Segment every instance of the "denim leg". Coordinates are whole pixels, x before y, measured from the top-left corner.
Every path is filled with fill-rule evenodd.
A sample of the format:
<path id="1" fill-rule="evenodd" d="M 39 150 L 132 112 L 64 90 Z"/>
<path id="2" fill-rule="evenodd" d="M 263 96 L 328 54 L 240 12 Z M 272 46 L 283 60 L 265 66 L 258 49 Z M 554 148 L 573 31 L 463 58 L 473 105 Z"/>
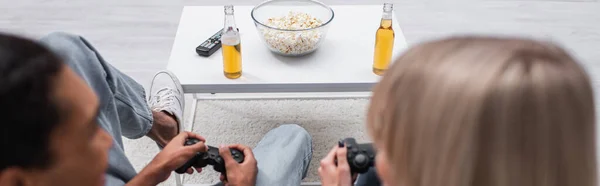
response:
<path id="1" fill-rule="evenodd" d="M 303 128 L 294 124 L 284 124 L 268 132 L 253 150 L 254 155 L 257 161 L 258 172 L 255 186 L 287 186 L 300 185 L 302 179 L 306 177 L 312 156 L 312 138 L 308 132 Z M 223 183 L 217 183 L 212 186 L 223 186 Z"/>
<path id="2" fill-rule="evenodd" d="M 125 155 L 121 135 L 133 139 L 144 136 L 151 128 L 153 120 L 151 112 L 145 100 L 145 93 L 143 87 L 133 80 L 106 62 L 88 41 L 79 36 L 65 33 L 53 33 L 43 38 L 39 41 L 61 57 L 67 65 L 79 75 L 95 92 L 100 102 L 99 110 L 98 123 L 101 127 L 111 134 L 114 140 L 114 144 L 109 153 L 109 167 L 107 179 L 107 185 L 121 185 L 137 174 Z"/>
<path id="3" fill-rule="evenodd" d="M 278 127 L 268 132 L 253 150 L 258 166 L 258 170 L 256 186 L 295 185 L 300 185 L 302 179 L 306 176 L 312 156 L 312 139 L 310 135 L 306 130 L 299 126 L 294 124 L 286 124 Z"/>
<path id="4" fill-rule="evenodd" d="M 134 139 L 142 137 L 151 129 L 152 123 L 152 114 L 146 102 L 145 96 L 145 92 L 142 86 L 136 82 L 130 77 L 124 74 L 105 61 L 91 44 L 82 37 L 65 33 L 53 33 L 41 39 L 41 42 L 45 44 L 52 50 L 64 59 L 66 64 L 81 76 L 89 85 L 95 91 L 101 102 L 101 108 L 106 110 L 115 109 L 119 120 L 108 124 L 115 128 L 114 131 L 119 131 L 114 136 L 124 136 L 128 138 Z"/>
<path id="5" fill-rule="evenodd" d="M 381 184 L 380 180 L 377 174 L 375 167 L 373 167 L 369 169 L 369 171 L 363 174 L 360 174 L 356 181 L 355 186 L 380 186 Z"/>

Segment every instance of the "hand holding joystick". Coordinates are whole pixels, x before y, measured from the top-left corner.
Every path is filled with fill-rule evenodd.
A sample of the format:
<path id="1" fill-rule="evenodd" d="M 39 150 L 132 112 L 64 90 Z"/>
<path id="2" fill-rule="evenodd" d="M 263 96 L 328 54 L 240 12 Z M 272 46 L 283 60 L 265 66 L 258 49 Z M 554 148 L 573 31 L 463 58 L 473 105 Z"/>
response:
<path id="1" fill-rule="evenodd" d="M 198 152 L 193 158 L 189 160 L 182 166 L 174 171 L 180 174 L 185 173 L 188 168 L 192 167 L 200 168 L 204 167 L 208 165 L 212 165 L 214 170 L 223 174 L 227 173 L 226 172 L 225 167 L 225 163 L 222 157 L 220 156 L 218 148 L 212 146 L 208 146 L 207 152 Z M 244 154 L 240 151 L 236 149 L 230 149 L 231 154 L 233 159 L 240 163 L 244 162 Z M 200 140 L 192 138 L 188 138 L 184 145 L 187 146 L 200 142 Z"/>

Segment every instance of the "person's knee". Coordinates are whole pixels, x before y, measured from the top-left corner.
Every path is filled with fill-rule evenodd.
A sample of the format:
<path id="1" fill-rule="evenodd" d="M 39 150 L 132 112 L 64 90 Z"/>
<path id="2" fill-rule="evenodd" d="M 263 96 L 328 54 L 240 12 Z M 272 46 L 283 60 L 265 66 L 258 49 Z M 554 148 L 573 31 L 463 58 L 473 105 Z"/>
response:
<path id="1" fill-rule="evenodd" d="M 87 55 L 91 53 L 94 53 L 92 48 L 88 42 L 84 40 L 81 36 L 73 34 L 62 32 L 53 32 L 40 39 L 40 42 L 50 49 L 54 52 L 63 57 L 83 57 L 80 55 Z"/>
<path id="2" fill-rule="evenodd" d="M 81 36 L 63 32 L 56 32 L 49 34 L 41 39 L 40 42 L 46 46 L 56 54 L 60 56 L 64 60 L 63 62 L 69 66 L 77 71 L 76 69 L 95 69 L 101 67 L 101 65 L 97 63 L 98 61 L 96 53 L 89 43 L 81 37 Z"/>
<path id="3" fill-rule="evenodd" d="M 296 124 L 284 124 L 275 129 L 280 131 L 288 133 L 295 134 L 304 140 L 309 141 L 309 142 L 312 141 L 312 138 L 308 132 L 302 127 Z"/>
<path id="4" fill-rule="evenodd" d="M 82 42 L 80 36 L 64 32 L 53 32 L 41 38 L 40 41 L 48 46 L 48 47 L 53 48 L 74 48 Z"/>
<path id="5" fill-rule="evenodd" d="M 53 38 L 70 39 L 77 39 L 81 36 L 75 34 L 64 32 L 56 31 L 58 32 L 54 32 L 50 33 L 43 38 Z"/>

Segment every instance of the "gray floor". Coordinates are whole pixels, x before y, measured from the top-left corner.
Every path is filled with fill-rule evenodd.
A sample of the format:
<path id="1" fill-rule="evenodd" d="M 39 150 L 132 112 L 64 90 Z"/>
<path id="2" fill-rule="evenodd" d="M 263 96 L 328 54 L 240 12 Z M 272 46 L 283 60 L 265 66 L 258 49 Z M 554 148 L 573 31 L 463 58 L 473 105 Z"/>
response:
<path id="1" fill-rule="evenodd" d="M 102 53 L 108 61 L 146 86 L 154 72 L 165 67 L 176 31 L 181 10 L 184 5 L 254 5 L 262 0 L 226 0 L 222 1 L 200 0 L 105 0 L 101 1 L 83 0 L 0 0 L 0 31 L 19 33 L 36 38 L 53 31 L 66 31 L 80 34 L 89 39 Z M 474 0 L 470 1 L 436 0 L 429 1 L 415 0 L 397 1 L 395 3 L 395 12 L 409 44 L 455 34 L 479 34 L 514 35 L 552 40 L 561 44 L 579 58 L 593 77 L 596 89 L 600 75 L 600 3 L 592 0 L 585 1 L 499 0 Z M 279 116 L 261 116 L 244 118 L 234 121 L 221 120 L 211 113 L 225 114 L 229 112 L 239 113 L 239 108 L 255 108 L 263 103 L 217 101 L 205 102 L 198 110 L 198 115 L 194 120 L 199 123 L 199 128 L 217 142 L 228 142 L 228 135 L 243 134 L 245 128 L 236 127 L 235 122 L 246 122 L 247 126 L 258 127 L 249 139 L 249 143 L 255 143 L 260 137 L 263 130 L 283 122 L 301 122 L 315 137 L 315 156 L 319 156 L 329 143 L 341 135 L 350 135 L 361 129 L 363 118 L 361 109 L 367 102 L 359 100 L 316 100 L 307 102 L 299 101 L 265 102 L 266 105 L 279 105 L 286 110 L 268 111 Z M 148 139 L 132 141 L 126 140 L 126 150 L 136 168 L 141 169 L 158 151 Z M 328 4 L 381 4 L 383 0 L 329 0 L 324 2 Z M 348 127 L 343 130 L 329 126 L 325 128 L 318 123 L 324 123 Z M 340 119 L 339 113 L 344 113 L 352 115 L 351 119 L 345 120 Z M 334 107 L 328 111 L 315 109 L 323 105 Z M 252 123 L 269 117 L 265 124 Z M 307 179 L 313 181 L 318 179 L 314 173 Z M 198 182 L 201 177 L 192 177 L 191 182 Z M 222 19 L 219 14 L 215 18 Z M 226 123 L 222 127 L 218 123 Z"/>

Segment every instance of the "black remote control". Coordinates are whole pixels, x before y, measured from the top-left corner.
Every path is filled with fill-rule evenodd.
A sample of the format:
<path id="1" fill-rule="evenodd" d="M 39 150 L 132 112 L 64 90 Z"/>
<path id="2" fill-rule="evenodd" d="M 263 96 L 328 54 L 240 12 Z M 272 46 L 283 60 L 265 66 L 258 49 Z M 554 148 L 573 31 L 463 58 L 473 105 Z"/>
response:
<path id="1" fill-rule="evenodd" d="M 196 53 L 201 56 L 208 57 L 218 50 L 220 47 L 221 49 L 221 41 L 220 41 L 222 33 L 223 33 L 223 28 L 216 33 L 201 44 L 197 47 L 196 48 Z"/>

